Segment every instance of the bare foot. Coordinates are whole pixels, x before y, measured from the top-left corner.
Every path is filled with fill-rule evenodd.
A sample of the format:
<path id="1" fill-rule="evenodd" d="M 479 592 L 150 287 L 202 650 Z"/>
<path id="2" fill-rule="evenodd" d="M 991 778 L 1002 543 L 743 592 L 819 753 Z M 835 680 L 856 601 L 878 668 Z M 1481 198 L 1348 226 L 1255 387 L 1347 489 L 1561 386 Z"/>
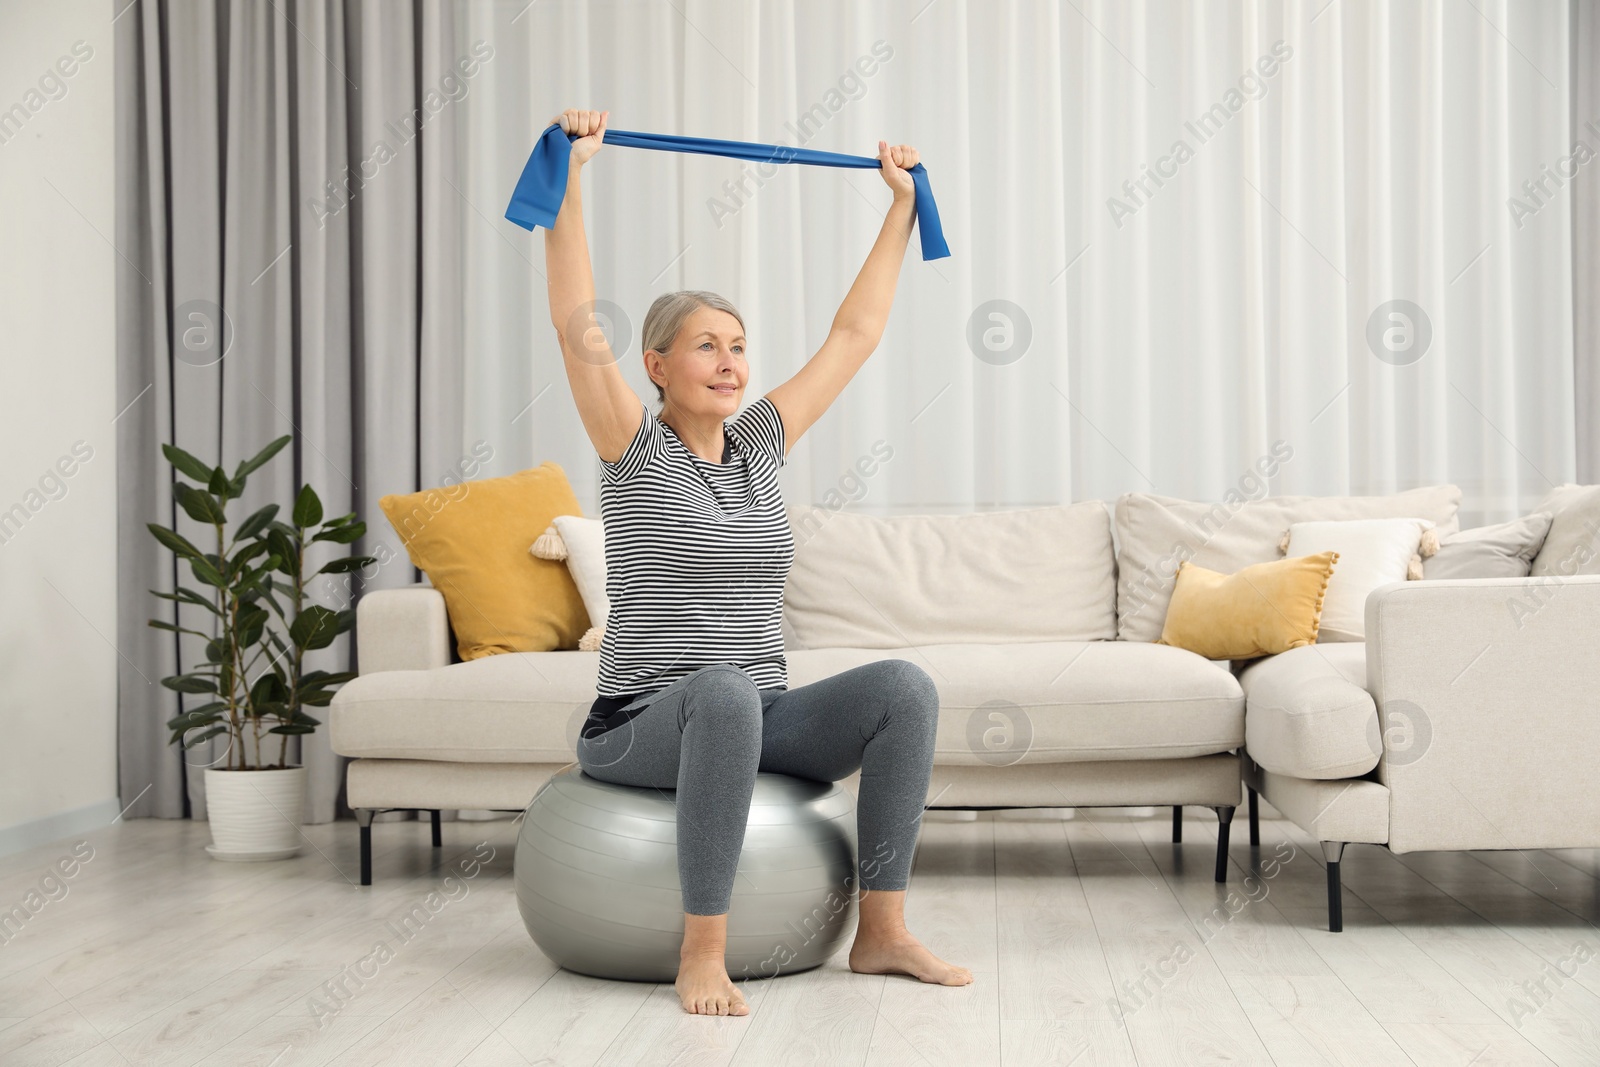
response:
<path id="1" fill-rule="evenodd" d="M 749 1007 L 744 997 L 728 976 L 724 960 L 719 957 L 693 957 L 683 957 L 675 984 L 684 1010 L 689 1013 L 713 1015 L 749 1015 Z"/>
<path id="2" fill-rule="evenodd" d="M 901 973 L 911 975 L 926 983 L 959 986 L 972 983 L 973 975 L 969 969 L 948 963 L 935 956 L 910 933 L 903 932 L 890 938 L 864 937 L 859 933 L 849 955 L 849 968 L 856 973 L 873 974 Z"/>

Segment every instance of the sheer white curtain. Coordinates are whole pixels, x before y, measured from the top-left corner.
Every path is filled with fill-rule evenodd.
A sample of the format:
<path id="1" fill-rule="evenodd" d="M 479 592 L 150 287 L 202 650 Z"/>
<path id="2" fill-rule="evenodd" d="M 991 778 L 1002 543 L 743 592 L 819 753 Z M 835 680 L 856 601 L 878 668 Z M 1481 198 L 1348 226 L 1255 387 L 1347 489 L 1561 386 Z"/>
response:
<path id="1" fill-rule="evenodd" d="M 1564 2 L 986 3 L 941 0 L 882 3 L 715 0 L 580 4 L 514 1 L 457 6 L 456 40 L 493 47 L 454 126 L 446 178 L 470 208 L 434 255 L 460 259 L 464 366 L 462 451 L 493 449 L 492 474 L 552 459 L 564 466 L 588 514 L 599 514 L 595 458 L 572 403 L 545 305 L 543 241 L 501 217 L 534 135 L 563 107 L 610 108 L 613 128 L 789 144 L 873 156 L 877 139 L 915 144 L 929 173 L 953 256 L 925 264 L 912 239 L 884 342 L 833 408 L 798 444 L 783 475 L 788 500 L 894 513 L 1032 506 L 1145 491 L 1197 499 L 1289 493 L 1382 493 L 1442 481 L 1462 486 L 1464 526 L 1517 515 L 1574 472 L 1569 63 L 1569 5 Z M 784 166 L 768 177 L 742 161 L 609 147 L 585 173 L 585 202 L 598 294 L 624 310 L 625 374 L 655 409 L 638 351 L 638 327 L 652 298 L 675 288 L 711 288 L 741 307 L 750 337 L 750 402 L 794 373 L 816 349 L 878 232 L 890 194 L 873 171 Z"/>

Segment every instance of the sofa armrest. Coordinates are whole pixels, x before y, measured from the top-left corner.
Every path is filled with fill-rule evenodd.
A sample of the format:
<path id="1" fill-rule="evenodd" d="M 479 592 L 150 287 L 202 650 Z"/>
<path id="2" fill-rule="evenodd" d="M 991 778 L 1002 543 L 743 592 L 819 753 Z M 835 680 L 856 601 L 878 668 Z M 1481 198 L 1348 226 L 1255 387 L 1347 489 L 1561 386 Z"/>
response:
<path id="1" fill-rule="evenodd" d="M 1372 591 L 1365 605 L 1368 687 L 1378 707 L 1383 751 L 1377 774 L 1392 792 L 1390 847 L 1399 853 L 1419 849 L 1508 849 L 1600 846 L 1600 791 L 1593 789 L 1595 760 L 1600 747 L 1600 575 L 1563 577 L 1441 580 L 1393 583 Z"/>
<path id="2" fill-rule="evenodd" d="M 449 665 L 452 661 L 450 627 L 443 595 L 426 582 L 366 592 L 357 602 L 356 636 L 359 674 L 364 675 L 391 670 L 417 670 Z"/>

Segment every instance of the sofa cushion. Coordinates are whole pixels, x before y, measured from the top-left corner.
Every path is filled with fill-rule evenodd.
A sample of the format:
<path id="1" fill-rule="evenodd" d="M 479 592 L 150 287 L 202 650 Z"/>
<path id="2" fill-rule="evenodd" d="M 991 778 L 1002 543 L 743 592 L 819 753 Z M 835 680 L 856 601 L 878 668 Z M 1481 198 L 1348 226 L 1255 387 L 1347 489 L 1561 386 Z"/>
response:
<path id="1" fill-rule="evenodd" d="M 1600 573 L 1600 485 L 1563 484 L 1550 491 L 1535 510 L 1554 516 L 1547 536 L 1532 564 L 1530 574 L 1535 577 L 1563 576 Z"/>
<path id="2" fill-rule="evenodd" d="M 538 466 L 502 477 L 481 479 L 414 493 L 383 495 L 378 503 L 405 546 L 411 561 L 443 596 L 460 658 L 466 662 L 500 654 L 576 648 L 590 621 L 581 596 L 565 564 L 533 556 L 528 549 L 556 516 L 582 512 L 562 467 L 550 460 Z"/>
<path id="3" fill-rule="evenodd" d="M 970 514 L 877 517 L 840 512 L 829 508 L 792 506 L 787 509 L 797 552 L 785 589 L 785 631 L 802 649 L 837 648 L 891 649 L 930 644 L 978 642 L 991 643 L 1100 640 L 1115 637 L 1115 577 L 1109 516 L 1103 502 L 1091 501 L 1068 505 Z"/>
<path id="4" fill-rule="evenodd" d="M 1213 660 L 1246 660 L 1316 643 L 1326 590 L 1340 555 L 1335 550 L 1252 565 L 1226 576 L 1186 561 L 1181 563 L 1159 644 L 1187 649 Z"/>
<path id="5" fill-rule="evenodd" d="M 1219 753 L 1240 747 L 1244 734 L 1242 690 L 1226 666 L 1181 649 L 1149 644 L 1098 641 L 1000 644 L 945 644 L 890 650 L 837 648 L 799 651 L 790 655 L 790 685 L 799 686 L 884 657 L 904 658 L 926 669 L 941 696 L 935 762 L 940 765 L 997 766 L 1113 760 L 1179 758 Z"/>
<path id="6" fill-rule="evenodd" d="M 1430 520 L 1411 518 L 1296 522 L 1288 528 L 1286 554 L 1293 557 L 1333 551 L 1339 561 L 1328 583 L 1316 639 L 1317 643 L 1364 641 L 1364 605 L 1370 592 L 1382 585 L 1408 580 L 1413 562 L 1419 564 L 1423 535 L 1433 525 Z"/>
<path id="7" fill-rule="evenodd" d="M 1526 516 L 1505 522 L 1463 530 L 1441 541 L 1438 552 L 1423 561 L 1424 580 L 1526 577 L 1550 530 L 1553 517 L 1551 513 L 1536 511 Z"/>
<path id="8" fill-rule="evenodd" d="M 609 615 L 610 603 L 607 591 L 607 568 L 603 520 L 575 515 L 557 515 L 551 523 L 560 546 L 560 558 L 564 560 L 583 601 L 589 619 L 593 627 L 603 627 Z M 537 540 L 531 550 L 536 557 L 540 556 Z"/>
<path id="9" fill-rule="evenodd" d="M 1244 667 L 1238 674 L 1246 699 L 1246 749 L 1253 760 L 1268 771 L 1305 779 L 1340 779 L 1363 775 L 1378 764 L 1378 722 L 1375 702 L 1366 689 L 1365 644 L 1359 641 L 1299 647 Z"/>
<path id="10" fill-rule="evenodd" d="M 1187 559 L 1202 567 L 1226 573 L 1282 557 L 1279 547 L 1284 531 L 1298 521 L 1417 517 L 1432 521 L 1441 540 L 1459 529 L 1460 488 L 1441 484 L 1384 496 L 1281 496 L 1250 500 L 1234 495 L 1222 502 L 1206 503 L 1142 493 L 1125 494 L 1116 501 L 1118 638 L 1131 641 L 1153 641 L 1160 636 L 1179 561 Z"/>
<path id="11" fill-rule="evenodd" d="M 791 689 L 882 658 L 904 658 L 923 667 L 935 682 L 941 701 L 935 763 L 977 766 L 1182 757 L 1220 753 L 1239 747 L 1244 741 L 1243 692 L 1226 667 L 1186 651 L 1165 646 L 1108 642 L 1044 642 L 997 645 L 947 644 L 893 650 L 844 648 L 791 651 L 788 656 Z M 598 653 L 562 651 L 506 654 L 424 671 L 395 671 L 359 676 L 337 691 L 329 711 L 332 749 L 346 756 L 482 762 L 568 762 L 574 759 L 578 729 L 593 699 Z"/>
<path id="12" fill-rule="evenodd" d="M 425 670 L 398 670 L 360 675 L 336 691 L 329 707 L 330 744 L 335 752 L 346 756 L 498 763 L 565 763 L 574 761 L 579 728 L 595 698 L 600 653 L 564 650 L 502 654 Z"/>

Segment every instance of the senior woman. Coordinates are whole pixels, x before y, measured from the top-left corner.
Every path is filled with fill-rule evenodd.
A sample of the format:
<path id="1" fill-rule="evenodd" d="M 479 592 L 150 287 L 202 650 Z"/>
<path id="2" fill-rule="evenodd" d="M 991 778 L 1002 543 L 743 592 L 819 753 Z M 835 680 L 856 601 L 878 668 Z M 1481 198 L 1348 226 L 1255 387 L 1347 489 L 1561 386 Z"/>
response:
<path id="1" fill-rule="evenodd" d="M 642 330 L 643 361 L 663 409 L 653 416 L 626 382 L 602 332 L 593 326 L 594 287 L 582 216 L 580 172 L 602 146 L 608 112 L 569 109 L 555 120 L 573 140 L 565 196 L 546 243 L 550 310 L 579 415 L 601 461 L 601 508 L 606 530 L 608 615 L 602 640 L 596 699 L 578 741 L 578 763 L 595 779 L 676 791 L 678 865 L 686 921 L 676 988 L 686 1012 L 722 1015 L 748 1015 L 749 1005 L 726 971 L 727 912 L 758 770 L 833 782 L 861 770 L 858 803 L 858 929 L 848 959 L 853 972 L 909 974 L 929 984 L 968 985 L 972 973 L 937 957 L 905 928 L 904 900 L 932 766 L 938 695 L 926 671 L 903 659 L 879 660 L 794 689 L 788 688 L 781 630 L 783 588 L 795 551 L 776 476 L 794 442 L 820 417 L 875 349 L 886 323 L 913 220 L 913 147 L 879 144 L 880 172 L 894 196 L 882 230 L 820 349 L 795 376 L 739 412 L 749 376 L 743 321 L 732 304 L 710 292 L 664 294 L 651 305 Z"/>

